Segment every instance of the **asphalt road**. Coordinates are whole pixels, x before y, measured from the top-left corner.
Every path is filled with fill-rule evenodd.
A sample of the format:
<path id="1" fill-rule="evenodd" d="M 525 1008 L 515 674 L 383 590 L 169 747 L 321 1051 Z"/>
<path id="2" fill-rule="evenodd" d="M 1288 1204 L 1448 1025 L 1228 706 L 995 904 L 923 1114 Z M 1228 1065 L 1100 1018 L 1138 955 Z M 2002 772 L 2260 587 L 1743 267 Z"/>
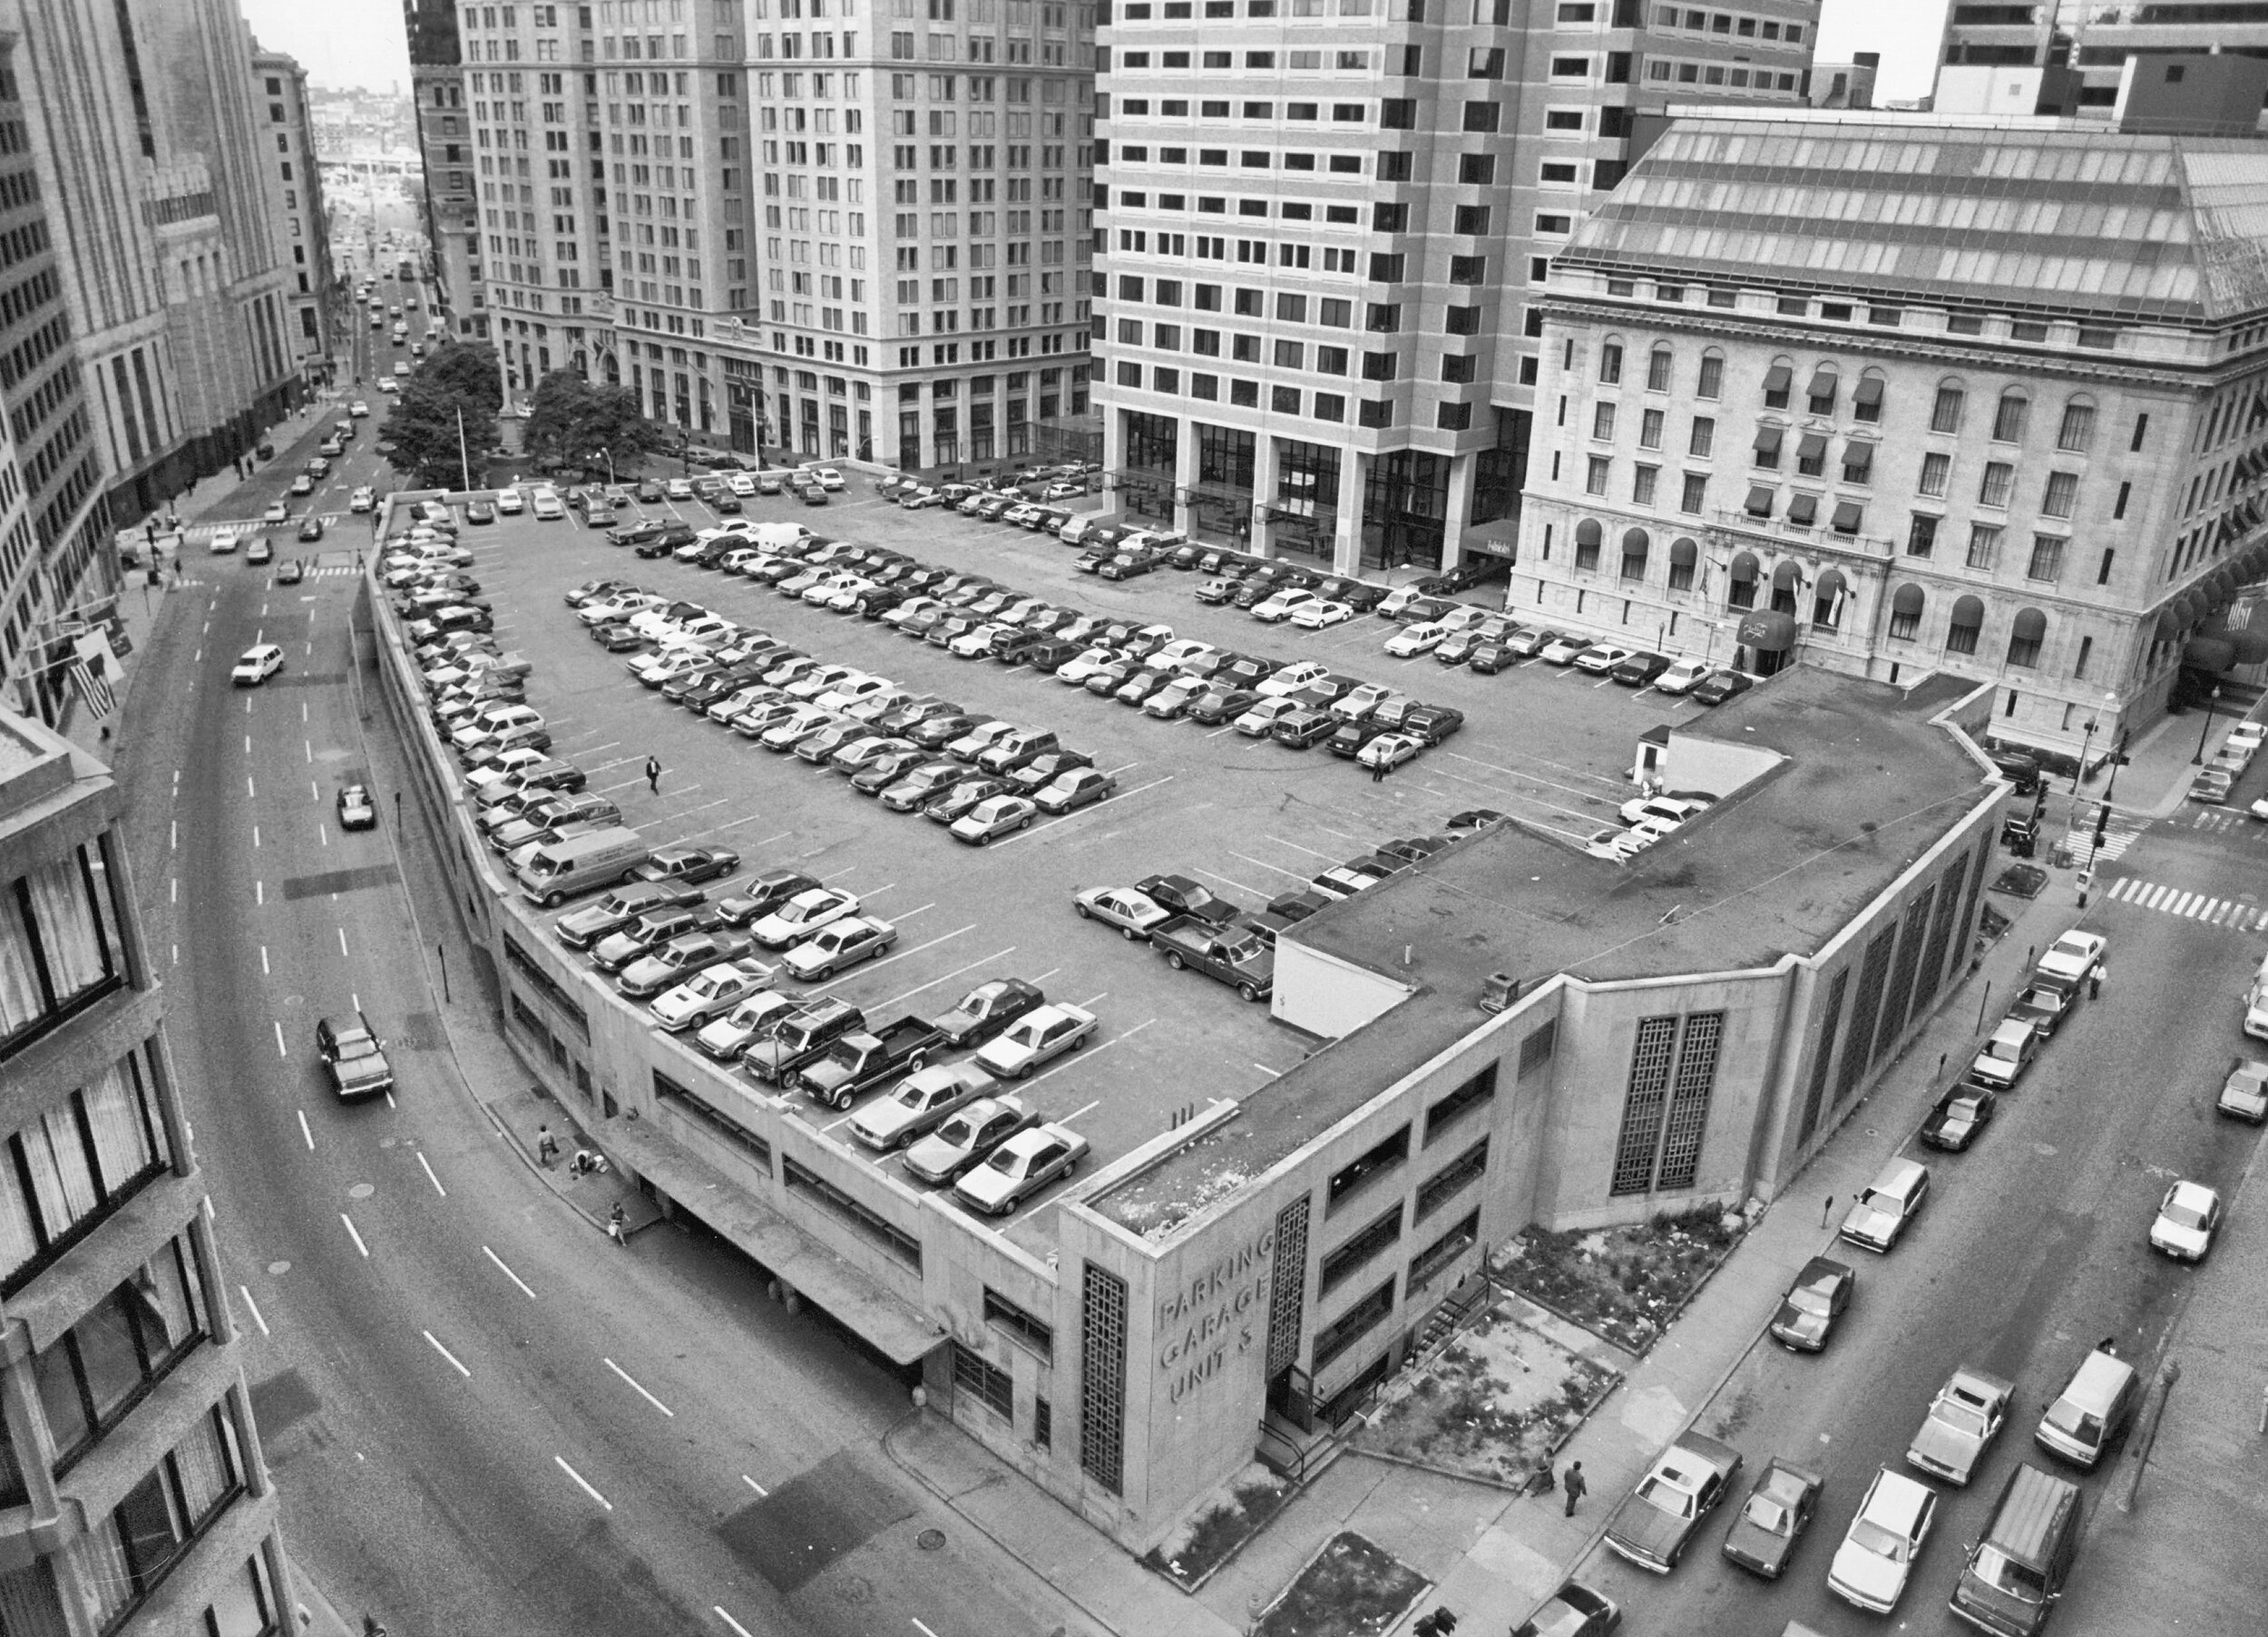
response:
<path id="1" fill-rule="evenodd" d="M 170 986 L 171 1030 L 240 1319 L 249 1326 L 248 1373 L 294 1549 L 344 1609 L 375 1612 L 398 1633 L 685 1632 L 1042 1632 L 1066 1622 L 1052 1595 L 892 1466 L 878 1440 L 907 1411 L 903 1383 L 816 1321 L 770 1307 L 741 1265 L 713 1244 L 663 1230 L 618 1252 L 542 1186 L 489 1126 L 445 1051 L 403 878 L 405 864 L 428 925 L 446 925 L 416 838 L 391 833 L 341 833 L 332 805 L 337 788 L 395 753 L 366 747 L 347 685 L 349 572 L 276 589 L 265 572 L 191 554 L 194 584 L 151 645 L 122 768 L 152 951 Z M 315 1019 L 360 1009 L 388 1041 L 401 1084 L 386 1100 L 347 1107 L 333 1098 L 311 1050 Z M 256 639 L 284 646 L 286 671 L 259 690 L 230 690 L 227 666 Z M 368 473 L 367 436 L 341 477 Z M 921 1551 L 915 1535 L 943 1528 L 943 1549 Z"/>
<path id="2" fill-rule="evenodd" d="M 2084 1000 L 1970 1154 L 1936 1155 L 1911 1142 L 1902 1151 L 1932 1165 L 1933 1199 L 1903 1242 L 1885 1258 L 1847 1245 L 1825 1251 L 1858 1269 L 1857 1295 L 1823 1356 L 1793 1355 L 1765 1340 L 1750 1352 L 1696 1423 L 1746 1456 L 1735 1503 L 1774 1454 L 1822 1472 L 1827 1481 L 1817 1520 L 1784 1582 L 1770 1586 L 1733 1568 L 1717 1554 L 1733 1506 L 1706 1527 L 1694 1554 L 1667 1580 L 1649 1576 L 1598 1548 L 1580 1576 L 1622 1603 L 1628 1637 L 1775 1632 L 1794 1618 L 1831 1637 L 1880 1632 L 1884 1622 L 1844 1604 L 1825 1589 L 1828 1565 L 1876 1467 L 1886 1465 L 1916 1476 L 1902 1457 L 1933 1394 L 1957 1365 L 1973 1364 L 2018 1384 L 2008 1423 L 1965 1490 L 1928 1480 L 1941 1495 L 1937 1522 L 1894 1617 L 1899 1631 L 1964 1631 L 1945 1608 L 1964 1556 L 2016 1460 L 2076 1476 L 2032 1444 L 2032 1428 L 2083 1355 L 2105 1336 L 2148 1369 L 2181 1307 L 2194 1273 L 2148 1250 L 2146 1234 L 2163 1193 L 2175 1178 L 2202 1180 L 2230 1196 L 2258 1139 L 2254 1129 L 2217 1117 L 2211 1104 L 2241 1043 L 2239 998 L 2262 953 L 2255 940 L 2225 927 L 2098 899 L 2083 924 L 2109 936 L 2108 978 L 2099 999 Z M 2123 874 L 2254 902 L 2265 827 L 2215 818 L 2202 829 L 2193 809 L 2155 826 L 2100 874 L 2107 887 Z M 2116 1460 L 2083 1481 L 2090 1514 L 2128 1482 L 2129 1463 Z M 1891 1106 L 1868 1106 L 1856 1117 L 1913 1128 L 1928 1106 L 1920 1094 Z M 2082 1609 L 2067 1603 L 2058 1627 L 2084 1630 Z M 1995 1019 L 2009 997 L 1991 995 L 1986 1008 Z M 1603 1514 L 1620 1496 L 1595 1497 Z"/>

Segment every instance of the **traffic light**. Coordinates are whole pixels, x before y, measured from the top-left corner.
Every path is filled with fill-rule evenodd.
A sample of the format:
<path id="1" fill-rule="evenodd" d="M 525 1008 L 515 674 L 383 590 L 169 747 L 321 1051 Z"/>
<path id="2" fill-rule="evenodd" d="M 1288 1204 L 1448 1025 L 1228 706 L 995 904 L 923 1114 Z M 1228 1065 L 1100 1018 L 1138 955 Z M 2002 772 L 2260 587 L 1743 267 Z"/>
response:
<path id="1" fill-rule="evenodd" d="M 1458 1616 L 1444 1608 L 1438 1607 L 1429 1614 L 1421 1617 L 1413 1627 L 1413 1637 L 1449 1637 L 1458 1624 Z"/>
<path id="2" fill-rule="evenodd" d="M 2099 853 L 2105 843 L 2110 809 L 2107 803 L 2099 804 L 2093 836 L 2093 847 Z"/>

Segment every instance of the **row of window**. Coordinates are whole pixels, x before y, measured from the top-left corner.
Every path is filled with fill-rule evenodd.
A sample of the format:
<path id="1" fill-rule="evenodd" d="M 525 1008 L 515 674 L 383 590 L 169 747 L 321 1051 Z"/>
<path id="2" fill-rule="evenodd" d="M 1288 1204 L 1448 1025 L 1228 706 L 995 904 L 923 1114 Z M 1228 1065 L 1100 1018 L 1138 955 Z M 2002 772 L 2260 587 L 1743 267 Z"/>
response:
<path id="1" fill-rule="evenodd" d="M 1308 393 L 1296 386 L 1276 385 L 1266 387 L 1266 406 L 1271 414 L 1294 416 L 1305 415 L 1325 422 L 1344 424 L 1348 418 L 1346 395 L 1325 392 Z M 1176 366 L 1152 365 L 1146 381 L 1142 365 L 1120 359 L 1115 365 L 1114 379 L 1119 386 L 1179 396 L 1185 391 L 1185 372 Z M 1263 384 L 1249 379 L 1231 378 L 1227 381 L 1226 401 L 1233 406 L 1257 409 L 1263 405 Z M 1187 372 L 1186 390 L 1188 396 L 1206 402 L 1223 401 L 1223 379 L 1210 373 Z M 1393 424 L 1393 406 L 1390 402 L 1362 400 L 1356 404 L 1356 424 L 1369 428 Z M 1443 405 L 1470 415 L 1469 404 Z"/>
<path id="2" fill-rule="evenodd" d="M 0 1144 L 0 1164 L 6 1172 L 0 1192 L 0 1295 L 19 1290 L 113 1209 L 153 1178 L 171 1161 L 170 1145 L 158 1109 L 153 1071 L 142 1049 L 119 1059 L 90 1084 L 74 1091 Z"/>
<path id="3" fill-rule="evenodd" d="M 88 843 L 14 880 L 0 882 L 0 1059 L 124 981 L 124 955 L 117 908 L 99 847 Z"/>

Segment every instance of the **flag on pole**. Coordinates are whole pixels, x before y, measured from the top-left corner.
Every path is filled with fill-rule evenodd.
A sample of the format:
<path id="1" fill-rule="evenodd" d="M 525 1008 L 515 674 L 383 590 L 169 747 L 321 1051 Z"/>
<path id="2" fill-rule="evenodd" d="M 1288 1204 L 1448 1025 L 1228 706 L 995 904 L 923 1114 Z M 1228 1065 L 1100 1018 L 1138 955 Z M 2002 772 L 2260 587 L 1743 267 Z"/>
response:
<path id="1" fill-rule="evenodd" d="M 73 644 L 76 658 L 70 667 L 72 678 L 87 707 L 99 719 L 106 718 L 116 711 L 116 700 L 112 683 L 122 676 L 105 630 L 96 629 L 79 633 Z"/>

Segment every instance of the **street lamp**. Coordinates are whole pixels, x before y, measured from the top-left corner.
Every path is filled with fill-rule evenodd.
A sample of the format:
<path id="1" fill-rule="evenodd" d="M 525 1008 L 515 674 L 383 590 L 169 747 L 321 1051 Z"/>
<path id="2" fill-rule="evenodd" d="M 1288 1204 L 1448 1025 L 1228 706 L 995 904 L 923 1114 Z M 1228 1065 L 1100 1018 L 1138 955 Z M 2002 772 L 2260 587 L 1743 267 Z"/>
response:
<path id="1" fill-rule="evenodd" d="M 2092 738 L 2100 726 L 2095 718 L 2091 717 L 2084 723 L 2082 753 L 2074 774 L 2068 824 L 2075 825 L 2078 820 L 2077 812 L 2080 791 L 2080 784 L 2086 774 L 2087 759 Z"/>
<path id="2" fill-rule="evenodd" d="M 2202 727 L 2197 750 L 2192 758 L 2193 765 L 2201 765 L 2204 758 L 2204 749 L 2212 726 L 2214 720 L 2217 701 L 2221 695 L 2221 686 L 2215 683 L 2208 697 L 2208 715 Z"/>
<path id="3" fill-rule="evenodd" d="M 609 475 L 609 485 L 613 486 L 616 482 L 614 469 L 610 448 L 601 448 L 594 452 L 606 461 Z"/>

